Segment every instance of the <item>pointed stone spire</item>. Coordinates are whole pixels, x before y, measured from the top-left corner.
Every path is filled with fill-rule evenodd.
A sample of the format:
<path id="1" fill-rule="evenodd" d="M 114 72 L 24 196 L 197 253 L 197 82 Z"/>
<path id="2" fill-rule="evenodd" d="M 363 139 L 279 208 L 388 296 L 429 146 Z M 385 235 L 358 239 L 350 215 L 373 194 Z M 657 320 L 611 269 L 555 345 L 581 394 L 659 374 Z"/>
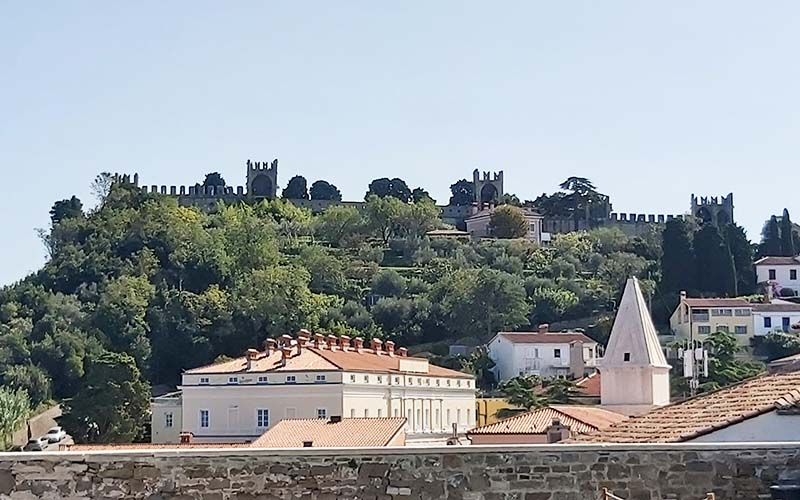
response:
<path id="1" fill-rule="evenodd" d="M 669 374 L 670 366 L 666 360 L 637 278 L 628 278 L 615 319 L 604 356 L 599 362 L 599 369 L 601 373 L 601 405 L 611 406 L 624 413 L 633 414 L 643 413 L 654 407 L 670 403 Z"/>

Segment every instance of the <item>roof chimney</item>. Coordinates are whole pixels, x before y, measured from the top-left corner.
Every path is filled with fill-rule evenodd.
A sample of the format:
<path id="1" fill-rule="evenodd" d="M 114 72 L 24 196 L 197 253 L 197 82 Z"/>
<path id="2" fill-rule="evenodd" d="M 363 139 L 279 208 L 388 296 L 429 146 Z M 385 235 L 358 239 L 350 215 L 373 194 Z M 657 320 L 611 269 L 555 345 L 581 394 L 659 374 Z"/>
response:
<path id="1" fill-rule="evenodd" d="M 397 352 L 398 356 L 403 357 L 407 357 L 408 355 L 408 349 L 404 347 L 401 347 L 397 349 Z"/>
<path id="2" fill-rule="evenodd" d="M 180 435 L 180 443 L 183 444 L 189 444 L 191 443 L 193 438 L 193 434 L 190 432 L 181 432 Z"/>
<path id="3" fill-rule="evenodd" d="M 315 334 L 314 335 L 314 346 L 317 348 L 324 348 L 325 343 L 324 340 L 324 335 L 317 333 Z"/>
<path id="4" fill-rule="evenodd" d="M 298 333 L 297 337 L 298 345 L 305 346 L 309 340 L 309 339 L 311 335 L 309 331 L 304 329 L 301 329 Z"/>
<path id="5" fill-rule="evenodd" d="M 265 351 L 267 355 L 268 356 L 277 350 L 277 341 L 271 338 L 266 340 L 265 345 Z"/>
<path id="6" fill-rule="evenodd" d="M 347 351 L 349 349 L 350 345 L 350 337 L 348 336 L 343 335 L 339 337 L 340 345 L 343 351 Z"/>
<path id="7" fill-rule="evenodd" d="M 363 348 L 363 339 L 359 337 L 357 337 L 353 339 L 354 349 L 355 347 L 356 352 L 361 352 Z"/>
<path id="8" fill-rule="evenodd" d="M 291 357 L 291 353 L 292 349 L 293 348 L 285 346 L 281 348 L 281 366 L 285 366 L 286 364 L 286 360 Z"/>
<path id="9" fill-rule="evenodd" d="M 538 325 L 538 333 L 543 334 L 548 333 L 549 331 L 549 324 L 545 323 Z"/>
<path id="10" fill-rule="evenodd" d="M 375 354 L 380 354 L 381 352 L 382 342 L 380 339 L 374 338 L 371 341 L 370 345 Z"/>
<path id="11" fill-rule="evenodd" d="M 545 430 L 547 437 L 548 443 L 553 443 L 561 441 L 570 437 L 570 428 L 561 424 L 560 419 L 554 418 L 551 425 Z"/>
<path id="12" fill-rule="evenodd" d="M 337 346 L 337 343 L 338 339 L 334 334 L 333 336 L 332 334 L 327 336 L 327 344 L 330 350 L 334 350 Z"/>
<path id="13" fill-rule="evenodd" d="M 258 355 L 258 351 L 255 349 L 249 348 L 246 352 L 247 370 L 250 370 L 252 367 L 252 362 L 256 359 Z"/>
<path id="14" fill-rule="evenodd" d="M 387 341 L 385 344 L 386 349 L 389 355 L 393 357 L 395 354 L 395 343 L 392 341 Z"/>
<path id="15" fill-rule="evenodd" d="M 285 334 L 280 337 L 280 345 L 284 347 L 290 347 L 292 344 L 292 339 L 291 335 Z"/>
<path id="16" fill-rule="evenodd" d="M 336 416 L 331 416 L 329 422 L 330 423 L 332 424 L 339 423 L 342 421 L 342 417 L 341 416 L 335 415 Z"/>
<path id="17" fill-rule="evenodd" d="M 685 290 L 681 290 L 683 291 L 680 291 L 680 299 L 683 300 L 687 298 L 687 292 Z"/>

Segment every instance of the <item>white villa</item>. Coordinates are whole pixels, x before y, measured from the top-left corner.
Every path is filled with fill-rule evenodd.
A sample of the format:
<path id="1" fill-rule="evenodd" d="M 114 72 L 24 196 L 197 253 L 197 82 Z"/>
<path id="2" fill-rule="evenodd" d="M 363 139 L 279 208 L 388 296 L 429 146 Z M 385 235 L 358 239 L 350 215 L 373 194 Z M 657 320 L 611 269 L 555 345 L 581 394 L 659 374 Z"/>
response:
<path id="1" fill-rule="evenodd" d="M 536 375 L 544 377 L 563 376 L 581 377 L 594 370 L 597 354 L 597 343 L 582 333 L 574 332 L 550 332 L 548 325 L 544 324 L 539 327 L 539 332 L 499 332 L 489 343 L 489 356 L 496 364 L 495 373 L 499 382 L 521 375 Z"/>
<path id="2" fill-rule="evenodd" d="M 780 294 L 782 289 L 789 289 L 793 291 L 796 296 L 800 291 L 800 257 L 767 256 L 755 261 L 754 265 L 756 272 L 757 283 L 762 285 L 769 286 L 774 294 Z"/>
<path id="3" fill-rule="evenodd" d="M 774 332 L 790 332 L 799 329 L 794 327 L 800 325 L 800 304 L 795 304 L 787 301 L 773 300 L 773 302 L 768 304 L 755 304 L 753 307 L 753 313 L 754 335 L 761 336 Z"/>
<path id="4" fill-rule="evenodd" d="M 466 230 L 472 238 L 477 239 L 487 237 L 491 237 L 490 223 L 492 214 L 498 207 L 492 207 L 482 210 L 465 219 Z M 528 231 L 525 238 L 540 245 L 543 241 L 542 226 L 542 222 L 544 218 L 538 211 L 527 207 L 520 207 L 528 223 Z M 549 235 L 544 239 L 549 239 Z"/>
<path id="5" fill-rule="evenodd" d="M 264 352 L 251 349 L 243 357 L 189 370 L 183 374 L 180 392 L 153 399 L 152 407 L 152 442 L 180 442 L 181 434 L 190 433 L 194 443 L 223 443 L 252 442 L 272 426 L 283 419 L 321 418 L 328 419 L 332 417 L 361 418 L 406 417 L 407 441 L 445 442 L 455 429 L 462 434 L 475 425 L 475 380 L 471 375 L 429 364 L 427 359 L 408 357 L 406 348 L 395 349 L 394 342 L 373 339 L 369 348 L 364 347 L 362 339 L 320 335 L 302 331 L 295 340 L 287 334 L 276 340 L 268 340 Z"/>

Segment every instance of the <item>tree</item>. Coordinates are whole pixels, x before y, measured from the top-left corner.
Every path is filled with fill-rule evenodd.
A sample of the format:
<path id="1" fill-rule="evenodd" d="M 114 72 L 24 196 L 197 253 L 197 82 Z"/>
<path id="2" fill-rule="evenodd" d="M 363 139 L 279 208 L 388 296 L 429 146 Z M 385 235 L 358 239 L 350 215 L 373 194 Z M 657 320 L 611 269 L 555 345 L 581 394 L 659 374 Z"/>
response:
<path id="1" fill-rule="evenodd" d="M 9 449 L 12 436 L 15 431 L 20 428 L 29 416 L 31 410 L 29 397 L 25 391 L 20 389 L 13 390 L 7 387 L 0 387 L 0 439 L 3 449 L 7 450 Z"/>
<path id="2" fill-rule="evenodd" d="M 784 208 L 780 224 L 780 233 L 781 255 L 786 256 L 796 256 L 796 250 L 794 244 L 794 236 L 793 225 L 790 219 L 788 210 Z"/>
<path id="3" fill-rule="evenodd" d="M 521 207 L 523 204 L 517 195 L 508 193 L 504 193 L 500 200 L 499 199 L 499 204 L 504 205 L 513 205 L 511 206 Z"/>
<path id="4" fill-rule="evenodd" d="M 698 288 L 704 292 L 728 295 L 733 293 L 735 278 L 731 262 L 731 256 L 721 237 L 717 228 L 707 223 L 695 234 L 694 241 L 695 268 Z"/>
<path id="5" fill-rule="evenodd" d="M 101 204 L 106 198 L 110 194 L 114 178 L 109 172 L 102 172 L 96 176 L 91 186 L 91 190 L 93 194 Z"/>
<path id="6" fill-rule="evenodd" d="M 5 385 L 14 389 L 20 389 L 25 391 L 29 397 L 31 404 L 34 408 L 51 398 L 51 382 L 46 372 L 41 368 L 35 365 L 28 364 L 14 365 L 7 369 L 3 376 Z"/>
<path id="7" fill-rule="evenodd" d="M 496 364 L 490 357 L 488 347 L 484 345 L 476 348 L 469 356 L 461 359 L 462 371 L 473 375 L 476 379 L 476 384 L 479 389 L 486 390 L 491 390 L 495 387 L 496 379 L 494 372 L 492 370 Z"/>
<path id="8" fill-rule="evenodd" d="M 747 238 L 746 234 L 743 228 L 735 224 L 728 224 L 723 230 L 726 244 L 728 252 L 731 256 L 732 267 L 735 278 L 734 295 L 752 294 L 755 290 L 755 277 L 753 271 L 753 246 Z"/>
<path id="9" fill-rule="evenodd" d="M 331 206 L 315 218 L 314 223 L 314 234 L 334 246 L 341 246 L 343 242 L 355 236 L 366 232 L 365 221 L 361 214 L 356 208 L 347 206 Z"/>
<path id="10" fill-rule="evenodd" d="M 461 179 L 449 187 L 452 194 L 449 200 L 449 206 L 470 206 L 475 199 L 474 184 L 465 179 Z"/>
<path id="11" fill-rule="evenodd" d="M 510 416 L 514 414 L 546 407 L 550 403 L 542 390 L 542 379 L 535 375 L 520 375 L 500 383 L 499 389 L 501 393 L 510 405 L 521 408 L 521 410 L 504 411 L 504 416 Z"/>
<path id="12" fill-rule="evenodd" d="M 296 175 L 291 178 L 282 193 L 282 197 L 285 199 L 309 199 L 309 196 L 307 188 L 307 180 L 302 176 Z"/>
<path id="13" fill-rule="evenodd" d="M 800 353 L 800 337 L 794 334 L 779 332 L 770 332 L 764 337 L 763 348 L 769 362 L 770 361 Z"/>
<path id="14" fill-rule="evenodd" d="M 710 354 L 709 359 L 709 374 L 703 385 L 703 390 L 712 390 L 732 384 L 754 376 L 762 372 L 761 364 L 736 359 L 736 354 L 742 349 L 734 335 L 728 332 L 716 331 L 708 336 L 704 342 Z"/>
<path id="15" fill-rule="evenodd" d="M 129 443 L 142 436 L 144 426 L 148 418 L 150 395 L 150 388 L 142 378 L 133 358 L 127 354 L 106 352 L 97 357 L 87 360 L 86 373 L 81 389 L 66 405 L 66 409 L 63 419 L 64 426 L 77 442 Z"/>
<path id="16" fill-rule="evenodd" d="M 381 198 L 392 197 L 404 202 L 410 202 L 412 199 L 412 194 L 406 183 L 402 179 L 396 178 L 391 179 L 387 178 L 380 178 L 372 181 L 369 186 L 365 199 L 366 201 L 373 195 Z"/>
<path id="17" fill-rule="evenodd" d="M 83 216 L 82 203 L 74 194 L 71 198 L 58 201 L 56 201 L 50 211 L 51 221 L 53 225 L 57 224 L 65 219 L 74 218 Z"/>
<path id="18" fill-rule="evenodd" d="M 562 378 L 554 377 L 543 382 L 544 394 L 549 404 L 574 404 L 576 400 L 582 396 L 582 392 L 575 381 Z"/>
<path id="19" fill-rule="evenodd" d="M 779 256 L 783 255 L 782 242 L 780 232 L 780 228 L 776 216 L 772 216 L 765 225 L 762 231 L 762 240 L 759 249 L 761 256 Z"/>
<path id="20" fill-rule="evenodd" d="M 431 196 L 428 191 L 420 187 L 416 187 L 412 192 L 411 198 L 414 203 L 425 202 L 429 202 L 435 205 L 435 200 Z"/>
<path id="21" fill-rule="evenodd" d="M 317 180 L 312 185 L 310 189 L 310 196 L 311 200 L 325 200 L 340 201 L 342 200 L 342 196 L 339 190 L 335 185 L 323 180 Z"/>
<path id="22" fill-rule="evenodd" d="M 372 280 L 372 293 L 379 296 L 388 297 L 397 297 L 404 294 L 406 287 L 406 280 L 396 271 L 392 269 L 384 269 L 375 274 Z"/>
<path id="23" fill-rule="evenodd" d="M 528 234 L 529 226 L 526 216 L 522 209 L 509 205 L 504 205 L 497 208 L 491 213 L 489 227 L 490 233 L 497 238 L 521 238 Z"/>
<path id="24" fill-rule="evenodd" d="M 664 291 L 673 293 L 683 290 L 692 290 L 695 286 L 695 271 L 690 230 L 684 220 L 676 218 L 666 222 L 662 235 L 662 247 L 661 268 L 662 274 L 661 287 Z"/>
<path id="25" fill-rule="evenodd" d="M 405 207 L 405 203 L 394 197 L 380 197 L 376 195 L 370 195 L 367 199 L 365 210 L 365 214 L 368 226 L 383 242 L 384 244 L 388 244 L 389 239 L 397 232 L 397 226 L 396 222 Z"/>
<path id="26" fill-rule="evenodd" d="M 585 197 L 596 191 L 596 188 L 589 179 L 581 177 L 572 176 L 568 178 L 558 186 L 563 190 L 570 191 L 580 196 Z"/>
<path id="27" fill-rule="evenodd" d="M 219 172 L 213 172 L 206 174 L 203 183 L 203 187 L 209 187 L 226 186 L 226 181 Z"/>

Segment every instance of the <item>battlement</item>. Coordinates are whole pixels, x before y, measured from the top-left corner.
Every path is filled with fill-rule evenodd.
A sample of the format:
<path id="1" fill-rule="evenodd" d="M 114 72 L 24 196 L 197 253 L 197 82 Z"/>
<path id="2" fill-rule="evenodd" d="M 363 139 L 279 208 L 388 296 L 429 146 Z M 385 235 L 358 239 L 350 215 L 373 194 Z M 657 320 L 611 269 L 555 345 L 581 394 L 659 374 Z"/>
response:
<path id="1" fill-rule="evenodd" d="M 267 161 L 259 162 L 254 162 L 249 159 L 246 162 L 246 164 L 248 171 L 256 172 L 257 171 L 273 172 L 277 173 L 278 161 L 276 158 L 271 163 Z"/>
<path id="2" fill-rule="evenodd" d="M 245 190 L 243 186 L 204 186 L 200 184 L 192 186 L 167 186 L 163 185 L 141 186 L 141 190 L 145 193 L 157 194 L 182 197 L 205 198 L 245 197 Z"/>
<path id="3" fill-rule="evenodd" d="M 138 186 L 139 181 L 139 177 L 138 173 L 134 173 L 132 177 L 130 174 L 124 174 L 116 173 L 112 175 L 112 181 L 119 184 L 128 185 Z"/>
<path id="4" fill-rule="evenodd" d="M 706 196 L 698 197 L 694 194 L 691 195 L 691 203 L 692 207 L 705 206 L 733 206 L 733 193 L 730 193 L 726 196 Z"/>
<path id="5" fill-rule="evenodd" d="M 609 217 L 609 221 L 611 224 L 622 223 L 634 223 L 661 224 L 674 219 L 684 220 L 686 216 L 684 215 L 643 214 L 631 213 L 611 213 Z"/>
<path id="6" fill-rule="evenodd" d="M 494 172 L 484 171 L 482 172 L 477 169 L 473 170 L 473 181 L 477 183 L 477 182 L 481 181 L 488 182 L 503 182 L 503 171 Z"/>

